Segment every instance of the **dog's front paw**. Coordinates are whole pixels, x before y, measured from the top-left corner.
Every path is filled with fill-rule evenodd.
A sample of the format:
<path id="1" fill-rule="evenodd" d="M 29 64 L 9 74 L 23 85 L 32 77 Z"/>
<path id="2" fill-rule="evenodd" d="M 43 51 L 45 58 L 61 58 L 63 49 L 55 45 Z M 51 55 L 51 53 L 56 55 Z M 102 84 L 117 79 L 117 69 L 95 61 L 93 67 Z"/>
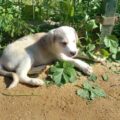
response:
<path id="1" fill-rule="evenodd" d="M 46 84 L 43 82 L 45 81 L 35 78 L 34 78 L 30 81 L 31 83 L 30 84 L 34 86 L 38 86 Z"/>
<path id="2" fill-rule="evenodd" d="M 85 73 L 85 74 L 90 75 L 94 72 L 93 71 L 92 67 L 88 64 L 80 60 L 76 59 L 75 58 L 74 62 L 77 68 L 78 68 Z"/>
<path id="3" fill-rule="evenodd" d="M 85 66 L 82 70 L 85 74 L 90 75 L 93 73 L 93 70 L 91 66 L 87 65 L 88 66 Z"/>

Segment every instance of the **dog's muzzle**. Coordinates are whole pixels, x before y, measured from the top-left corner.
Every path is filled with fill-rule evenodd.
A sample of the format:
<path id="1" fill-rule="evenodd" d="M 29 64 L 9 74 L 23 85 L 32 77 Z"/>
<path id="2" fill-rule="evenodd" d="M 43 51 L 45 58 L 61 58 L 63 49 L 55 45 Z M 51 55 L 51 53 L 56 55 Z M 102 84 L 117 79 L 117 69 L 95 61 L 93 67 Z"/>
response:
<path id="1" fill-rule="evenodd" d="M 70 52 L 71 56 L 75 56 L 77 53 L 75 50 L 74 52 Z"/>
<path id="2" fill-rule="evenodd" d="M 68 56 L 73 58 L 77 56 L 78 52 L 76 51 L 72 51 L 68 54 L 70 55 Z"/>

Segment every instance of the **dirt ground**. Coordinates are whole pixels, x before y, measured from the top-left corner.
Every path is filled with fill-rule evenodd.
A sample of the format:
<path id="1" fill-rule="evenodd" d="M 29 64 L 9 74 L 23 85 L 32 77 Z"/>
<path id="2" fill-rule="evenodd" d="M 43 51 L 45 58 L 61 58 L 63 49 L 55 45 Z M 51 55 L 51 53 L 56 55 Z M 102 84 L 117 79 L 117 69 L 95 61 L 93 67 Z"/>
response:
<path id="1" fill-rule="evenodd" d="M 107 98 L 101 98 L 90 101 L 85 100 L 76 95 L 76 91 L 81 84 L 82 82 L 86 80 L 85 76 L 80 77 L 80 78 L 76 83 L 68 84 L 65 85 L 61 87 L 58 87 L 54 85 L 48 86 L 36 87 L 32 87 L 21 84 L 20 84 L 15 88 L 8 90 L 4 87 L 6 87 L 6 80 L 2 77 L 0 77 L 0 120 L 120 120 L 120 74 L 116 74 L 108 71 L 107 67 L 100 64 L 95 64 L 93 67 L 95 72 L 98 77 L 97 83 L 104 89 L 107 94 Z M 108 81 L 103 81 L 101 77 L 105 72 L 109 72 L 109 79 Z M 7 94 L 12 96 L 7 96 L 3 94 Z"/>

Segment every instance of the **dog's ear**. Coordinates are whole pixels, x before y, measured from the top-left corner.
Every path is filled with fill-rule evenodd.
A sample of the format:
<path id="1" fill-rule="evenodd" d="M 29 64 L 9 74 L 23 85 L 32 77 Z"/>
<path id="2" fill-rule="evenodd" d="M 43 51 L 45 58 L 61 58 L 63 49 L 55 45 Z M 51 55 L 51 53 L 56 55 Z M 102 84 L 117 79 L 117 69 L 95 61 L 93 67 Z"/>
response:
<path id="1" fill-rule="evenodd" d="M 64 33 L 59 30 L 61 29 L 54 29 L 50 30 L 47 34 L 43 36 L 39 42 L 43 47 L 53 45 L 56 41 L 60 41 L 64 39 L 62 38 L 66 37 L 62 34 Z"/>
<path id="2" fill-rule="evenodd" d="M 48 39 L 50 43 L 53 43 L 55 40 L 55 32 L 54 34 L 55 29 L 53 29 L 49 31 L 47 35 L 47 41 Z"/>
<path id="3" fill-rule="evenodd" d="M 62 39 L 66 37 L 65 36 L 62 30 L 58 28 L 56 29 L 54 29 L 48 32 L 49 39 L 53 40 L 51 41 L 53 42 L 57 42 L 55 41 L 61 40 L 59 41 L 64 40 Z"/>
<path id="4" fill-rule="evenodd" d="M 61 27 L 59 28 L 50 30 L 48 33 L 48 37 L 50 41 L 51 39 L 51 43 L 52 41 L 53 43 L 57 41 L 67 40 L 67 37 L 65 33 Z M 72 28 L 73 32 L 74 32 L 76 41 L 78 41 L 78 36 L 74 28 Z"/>
<path id="5" fill-rule="evenodd" d="M 49 31 L 47 34 L 42 37 L 39 41 L 40 45 L 42 45 L 42 47 L 48 46 L 53 44 L 54 38 L 54 32 Z"/>

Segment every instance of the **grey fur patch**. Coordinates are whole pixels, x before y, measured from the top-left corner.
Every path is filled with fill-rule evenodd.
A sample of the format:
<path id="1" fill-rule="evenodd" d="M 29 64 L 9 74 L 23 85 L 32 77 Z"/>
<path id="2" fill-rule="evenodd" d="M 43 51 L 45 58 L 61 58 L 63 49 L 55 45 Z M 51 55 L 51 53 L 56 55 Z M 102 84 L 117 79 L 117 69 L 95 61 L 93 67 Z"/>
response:
<path id="1" fill-rule="evenodd" d="M 63 42 L 68 42 L 68 38 L 67 37 L 62 29 L 59 28 L 55 30 L 54 33 L 54 39 L 56 42 L 56 40 L 61 42 L 65 41 Z"/>

